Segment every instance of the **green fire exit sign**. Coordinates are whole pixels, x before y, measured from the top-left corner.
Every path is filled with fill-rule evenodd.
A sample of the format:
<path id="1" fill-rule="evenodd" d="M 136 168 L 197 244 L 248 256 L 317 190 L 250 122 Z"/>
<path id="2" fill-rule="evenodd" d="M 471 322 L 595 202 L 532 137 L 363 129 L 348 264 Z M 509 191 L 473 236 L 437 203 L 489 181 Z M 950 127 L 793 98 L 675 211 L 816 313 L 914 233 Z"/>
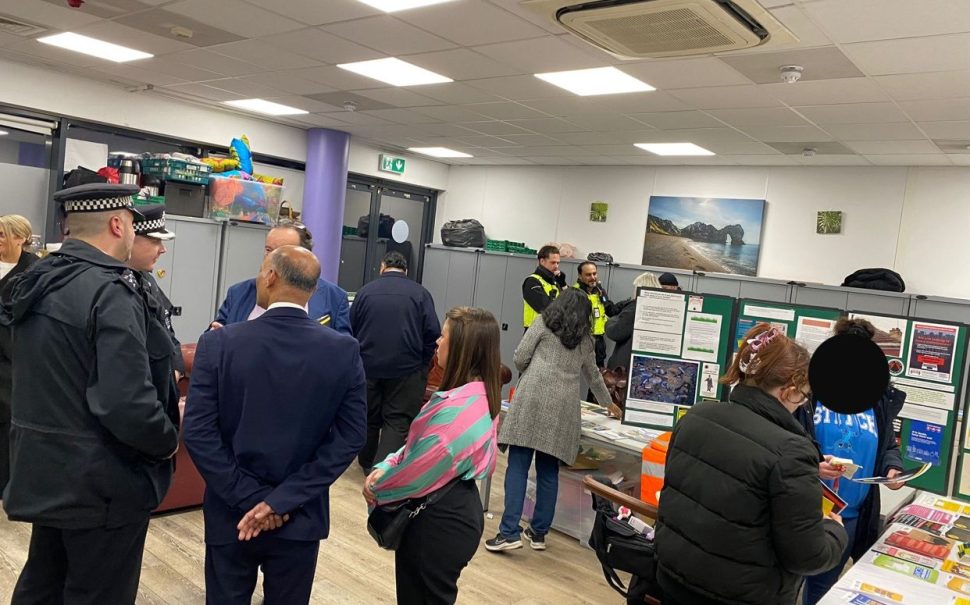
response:
<path id="1" fill-rule="evenodd" d="M 405 158 L 384 154 L 380 154 L 380 170 L 386 172 L 402 175 L 405 170 L 406 161 Z"/>

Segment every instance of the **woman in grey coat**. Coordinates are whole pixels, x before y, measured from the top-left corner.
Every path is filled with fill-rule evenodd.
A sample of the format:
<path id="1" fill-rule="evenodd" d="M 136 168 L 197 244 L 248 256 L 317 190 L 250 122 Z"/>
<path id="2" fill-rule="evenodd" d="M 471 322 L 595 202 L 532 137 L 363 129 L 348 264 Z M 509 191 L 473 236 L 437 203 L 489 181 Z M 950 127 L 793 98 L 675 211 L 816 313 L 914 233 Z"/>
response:
<path id="1" fill-rule="evenodd" d="M 545 550 L 545 536 L 553 520 L 558 492 L 559 461 L 573 464 L 578 453 L 581 422 L 580 395 L 580 375 L 582 371 L 598 402 L 607 407 L 611 402 L 611 398 L 596 365 L 594 345 L 591 335 L 591 307 L 588 297 L 579 290 L 570 288 L 562 292 L 531 325 L 515 351 L 514 362 L 521 375 L 512 405 L 500 428 L 498 443 L 508 445 L 508 466 L 505 478 L 505 508 L 499 532 L 495 537 L 486 541 L 486 549 L 494 552 L 521 548 L 519 521 L 522 513 L 529 470 L 535 456 L 537 482 L 536 505 L 530 526 L 523 531 L 533 550 Z"/>

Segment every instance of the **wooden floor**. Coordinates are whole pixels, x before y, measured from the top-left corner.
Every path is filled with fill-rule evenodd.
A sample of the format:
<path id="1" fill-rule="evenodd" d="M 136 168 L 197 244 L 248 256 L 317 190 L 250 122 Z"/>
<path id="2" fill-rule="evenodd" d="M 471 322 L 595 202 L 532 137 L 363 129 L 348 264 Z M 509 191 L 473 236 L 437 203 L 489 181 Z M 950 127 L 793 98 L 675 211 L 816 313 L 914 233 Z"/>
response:
<path id="1" fill-rule="evenodd" d="M 532 551 L 526 543 L 523 549 L 499 554 L 489 553 L 482 546 L 461 577 L 458 604 L 570 605 L 603 605 L 623 603 L 623 599 L 606 585 L 594 554 L 573 538 L 552 531 L 548 538 L 549 549 L 544 552 Z M 321 546 L 311 604 L 368 605 L 395 602 L 393 554 L 378 549 L 365 530 L 366 508 L 360 493 L 363 475 L 355 463 L 331 489 L 331 535 Z M 196 510 L 152 519 L 147 540 L 138 601 L 139 605 L 204 604 L 204 556 L 202 511 Z M 26 555 L 30 532 L 29 525 L 8 522 L 4 516 L 0 523 L 0 603 L 7 603 Z M 505 457 L 501 455 L 491 494 L 491 508 L 494 518 L 486 520 L 485 538 L 495 535 L 502 510 Z M 258 587 L 254 603 L 261 603 L 261 592 Z"/>

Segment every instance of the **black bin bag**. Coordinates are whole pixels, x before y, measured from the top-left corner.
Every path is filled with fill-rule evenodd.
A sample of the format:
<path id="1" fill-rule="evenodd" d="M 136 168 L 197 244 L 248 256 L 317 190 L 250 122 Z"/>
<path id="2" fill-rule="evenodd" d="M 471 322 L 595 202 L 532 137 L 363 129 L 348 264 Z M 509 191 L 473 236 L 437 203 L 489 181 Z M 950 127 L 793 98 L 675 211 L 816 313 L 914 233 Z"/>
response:
<path id="1" fill-rule="evenodd" d="M 444 224 L 441 229 L 441 237 L 443 245 L 458 247 L 467 247 L 484 248 L 486 243 L 485 231 L 483 226 L 478 220 L 472 219 L 461 219 L 463 220 L 449 221 Z"/>

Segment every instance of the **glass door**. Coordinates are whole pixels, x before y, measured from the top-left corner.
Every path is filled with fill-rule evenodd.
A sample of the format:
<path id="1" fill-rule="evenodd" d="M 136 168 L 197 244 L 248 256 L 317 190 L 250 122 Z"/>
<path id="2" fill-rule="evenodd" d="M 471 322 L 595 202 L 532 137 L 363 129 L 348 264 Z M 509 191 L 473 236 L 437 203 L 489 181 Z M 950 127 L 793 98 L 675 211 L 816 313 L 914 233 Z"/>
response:
<path id="1" fill-rule="evenodd" d="M 382 230 L 379 234 L 378 247 L 386 252 L 395 251 L 402 253 L 408 264 L 408 273 L 415 281 L 420 281 L 424 244 L 427 240 L 426 234 L 431 196 L 402 191 L 391 188 L 381 188 L 379 203 Z M 371 276 L 376 277 L 383 254 L 382 251 Z M 385 225 L 389 225 L 389 233 L 385 229 Z"/>
<path id="2" fill-rule="evenodd" d="M 367 259 L 368 237 L 359 235 L 359 230 L 365 218 L 368 224 L 371 214 L 372 198 L 377 186 L 373 185 L 350 182 L 346 194 L 340 264 L 338 276 L 338 286 L 349 292 L 356 292 L 365 282 L 365 269 L 368 265 Z"/>

